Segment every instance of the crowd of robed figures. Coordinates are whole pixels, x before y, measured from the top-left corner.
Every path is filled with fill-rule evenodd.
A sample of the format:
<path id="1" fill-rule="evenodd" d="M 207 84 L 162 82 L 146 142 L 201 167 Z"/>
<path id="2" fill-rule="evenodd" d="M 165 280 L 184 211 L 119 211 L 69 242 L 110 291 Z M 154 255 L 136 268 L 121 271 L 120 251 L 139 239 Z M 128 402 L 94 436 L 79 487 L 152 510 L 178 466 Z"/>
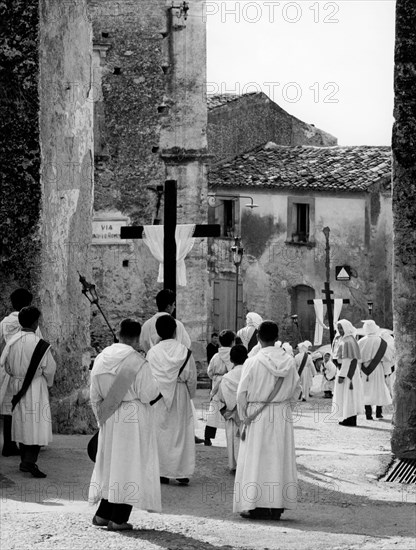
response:
<path id="1" fill-rule="evenodd" d="M 155 511 L 161 511 L 160 484 L 172 482 L 187 485 L 195 470 L 195 409 L 192 402 L 196 388 L 196 366 L 190 350 L 191 341 L 182 323 L 171 316 L 175 308 L 175 294 L 165 289 L 156 296 L 158 312 L 141 326 L 136 320 L 126 319 L 120 324 L 119 342 L 104 349 L 96 358 L 91 374 L 91 403 L 99 426 L 98 447 L 89 492 L 89 502 L 100 503 L 92 523 L 110 530 L 124 530 L 133 528 L 128 521 L 132 507 Z M 208 374 L 213 381 L 204 441 L 209 446 L 218 427 L 225 427 L 230 471 L 235 472 L 233 510 L 248 518 L 279 519 L 284 510 L 296 508 L 297 482 L 292 414 L 296 399 L 308 399 L 314 365 L 306 342 L 299 344 L 296 358 L 290 345 L 279 341 L 277 324 L 272 321 L 263 321 L 257 313 L 247 314 L 247 325 L 236 334 L 229 330 L 220 332 L 218 352 L 213 354 L 208 366 Z M 0 397 L 4 422 L 3 455 L 21 454 L 20 470 L 36 477 L 47 477 L 36 465 L 40 448 L 52 440 L 48 388 L 52 384 L 56 367 L 49 345 L 42 338 L 38 328 L 40 311 L 30 305 L 32 295 L 20 288 L 12 298 L 13 312 L 0 323 L 0 332 L 2 348 Z M 342 425 L 356 425 L 356 415 L 362 413 L 364 405 L 368 419 L 372 404 L 380 407 L 392 401 L 385 381 L 394 362 L 392 343 L 379 338 L 374 320 L 366 322 L 367 336 L 357 343 L 351 323 L 343 319 L 338 324 L 331 357 L 327 357 L 323 366 L 325 394 L 333 392 L 334 409 Z M 32 414 L 37 406 L 40 414 Z"/>

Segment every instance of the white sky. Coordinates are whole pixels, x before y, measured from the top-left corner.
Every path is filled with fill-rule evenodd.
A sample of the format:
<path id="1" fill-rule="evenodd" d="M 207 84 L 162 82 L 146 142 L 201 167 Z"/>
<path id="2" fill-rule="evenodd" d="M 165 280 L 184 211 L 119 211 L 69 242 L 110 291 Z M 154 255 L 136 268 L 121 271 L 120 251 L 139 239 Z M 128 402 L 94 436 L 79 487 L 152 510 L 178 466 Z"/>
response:
<path id="1" fill-rule="evenodd" d="M 207 70 L 207 93 L 239 93 L 262 90 L 289 113 L 336 136 L 340 145 L 390 145 L 393 120 L 393 85 L 395 0 L 344 0 L 331 1 L 300 0 L 296 2 L 264 0 L 206 0 L 207 40 L 208 65 Z"/>

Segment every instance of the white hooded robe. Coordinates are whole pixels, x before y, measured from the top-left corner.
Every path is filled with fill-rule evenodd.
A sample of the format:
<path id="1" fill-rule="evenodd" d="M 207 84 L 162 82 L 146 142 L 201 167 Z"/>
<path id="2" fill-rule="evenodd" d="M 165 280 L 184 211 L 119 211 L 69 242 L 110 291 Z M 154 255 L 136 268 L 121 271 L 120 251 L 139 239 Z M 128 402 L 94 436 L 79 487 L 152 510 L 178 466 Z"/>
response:
<path id="1" fill-rule="evenodd" d="M 384 356 L 372 373 L 367 376 L 363 371 L 362 378 L 364 397 L 364 405 L 374 405 L 379 406 L 390 405 L 392 401 L 385 377 L 391 375 L 391 352 L 388 346 L 387 347 Z M 380 336 L 374 335 L 368 335 L 359 340 L 358 344 L 361 355 L 362 366 L 366 367 L 375 356 L 380 346 L 382 340 Z"/>
<path id="2" fill-rule="evenodd" d="M 89 503 L 94 504 L 105 498 L 112 503 L 128 504 L 140 509 L 152 511 L 161 511 L 161 497 L 158 453 L 153 408 L 149 403 L 159 395 L 159 388 L 148 363 L 132 347 L 122 343 L 117 343 L 106 348 L 96 357 L 91 375 L 90 399 L 98 421 L 97 409 L 108 393 L 119 370 L 123 368 L 137 368 L 137 373 L 133 383 L 116 412 L 100 428 L 96 461 L 89 488 Z"/>
<path id="3" fill-rule="evenodd" d="M 267 400 L 275 385 L 278 377 L 284 377 L 283 383 L 274 399 L 247 427 L 245 440 L 240 443 L 234 490 L 234 512 L 248 511 L 259 507 L 292 509 L 296 508 L 297 492 L 298 493 L 292 408 L 300 390 L 299 377 L 297 373 L 295 360 L 281 348 L 272 346 L 264 348 L 255 356 L 246 360 L 237 392 L 237 401 L 239 416 L 243 420 Z"/>
<path id="4" fill-rule="evenodd" d="M 178 373 L 184 363 L 188 350 L 184 345 L 173 339 L 167 339 L 160 342 L 150 349 L 147 355 L 153 374 L 158 382 L 160 390 L 163 396 L 154 406 L 156 416 L 158 449 L 159 453 L 160 476 L 170 478 L 189 478 L 194 474 L 195 465 L 194 420 L 191 399 L 195 395 L 197 380 L 197 375 L 194 359 L 191 355 L 178 379 Z"/>
<path id="5" fill-rule="evenodd" d="M 242 375 L 243 365 L 235 365 L 232 370 L 223 376 L 219 384 L 218 397 L 221 403 L 224 403 L 227 408 L 227 411 L 233 411 L 237 404 L 237 390 Z M 231 471 L 236 470 L 240 441 L 239 424 L 234 418 L 230 418 L 225 421 L 226 440 L 227 444 L 228 464 Z M 236 416 L 238 417 L 237 411 L 235 411 Z"/>

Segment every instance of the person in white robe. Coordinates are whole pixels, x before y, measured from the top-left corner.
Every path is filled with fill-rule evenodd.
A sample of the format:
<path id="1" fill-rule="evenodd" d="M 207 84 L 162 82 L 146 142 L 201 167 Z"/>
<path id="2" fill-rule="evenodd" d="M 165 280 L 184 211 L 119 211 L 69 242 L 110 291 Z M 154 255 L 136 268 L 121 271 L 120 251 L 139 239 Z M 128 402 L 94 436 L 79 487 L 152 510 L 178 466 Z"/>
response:
<path id="1" fill-rule="evenodd" d="M 89 488 L 89 504 L 100 503 L 93 520 L 93 524 L 114 531 L 132 530 L 132 525 L 128 520 L 133 507 L 150 511 L 161 512 L 161 498 L 158 453 L 154 410 L 149 403 L 159 395 L 159 388 L 148 363 L 139 353 L 140 323 L 131 319 L 125 319 L 120 323 L 119 342 L 104 349 L 96 358 L 91 373 L 90 397 L 92 407 L 100 428 L 96 460 Z M 108 397 L 123 377 L 127 377 L 127 385 L 121 396 L 112 403 L 113 411 L 101 425 L 100 416 Z"/>
<path id="2" fill-rule="evenodd" d="M 385 357 L 385 364 L 388 364 L 390 368 L 390 375 L 386 378 L 386 382 L 390 392 L 393 399 L 394 391 L 394 386 L 396 375 L 395 365 L 396 361 L 396 357 L 395 342 L 394 338 L 390 332 L 385 329 L 381 329 L 379 335 L 382 339 L 386 341 L 389 349 L 388 358 Z"/>
<path id="3" fill-rule="evenodd" d="M 156 329 L 156 321 L 163 315 L 172 315 L 176 308 L 176 297 L 174 292 L 168 289 L 163 289 L 156 295 L 156 304 L 158 308 L 158 313 L 143 323 L 140 344 L 141 349 L 146 353 L 161 340 Z M 176 330 L 174 338 L 190 350 L 191 347 L 191 339 L 183 324 L 176 318 Z M 194 420 L 194 431 L 198 426 L 198 420 L 196 411 L 192 399 L 191 404 Z M 194 442 L 198 444 L 203 443 L 203 440 L 195 435 Z"/>
<path id="4" fill-rule="evenodd" d="M 156 329 L 156 320 L 163 315 L 170 315 L 175 311 L 176 305 L 176 297 L 173 291 L 167 289 L 163 289 L 156 295 L 156 303 L 158 308 L 158 312 L 145 322 L 142 327 L 140 339 L 140 346 L 147 355 L 149 350 L 161 340 L 161 339 Z M 176 320 L 176 331 L 174 337 L 177 340 L 187 348 L 191 348 L 191 340 L 183 324 L 178 320 Z"/>
<path id="5" fill-rule="evenodd" d="M 235 333 L 230 330 L 222 330 L 219 335 L 219 339 L 220 347 L 217 354 L 213 356 L 208 366 L 207 373 L 212 382 L 212 391 L 218 385 L 222 377 L 233 368 L 233 364 L 230 359 L 230 352 L 235 340 Z M 212 445 L 211 439 L 215 439 L 217 428 L 225 429 L 225 423 L 220 411 L 221 405 L 215 393 L 211 392 L 210 397 L 209 407 L 205 415 L 206 423 L 204 434 L 204 443 L 207 447 Z"/>
<path id="6" fill-rule="evenodd" d="M 313 362 L 308 350 L 312 344 L 309 341 L 305 341 L 298 344 L 298 350 L 299 352 L 295 357 L 298 373 L 300 377 L 301 388 L 302 388 L 298 398 L 304 401 L 308 401 L 310 396 L 310 392 L 313 382 L 313 378 L 316 374 L 316 370 Z"/>
<path id="7" fill-rule="evenodd" d="M 246 360 L 237 392 L 237 407 L 239 416 L 245 426 L 242 430 L 235 481 L 233 510 L 246 518 L 268 518 L 278 520 L 285 509 L 296 509 L 298 488 L 292 410 L 300 390 L 300 386 L 295 359 L 281 348 L 273 346 L 278 337 L 278 325 L 272 321 L 265 321 L 260 325 L 258 337 L 263 349 L 255 356 Z"/>
<path id="8" fill-rule="evenodd" d="M 337 328 L 340 335 L 338 351 L 337 352 L 337 361 L 340 366 L 336 377 L 334 390 L 333 403 L 334 414 L 339 418 L 339 425 L 348 426 L 357 426 L 357 415 L 363 412 L 364 408 L 363 395 L 363 391 L 360 368 L 361 356 L 358 344 L 355 338 L 356 329 L 349 320 L 344 319 L 337 322 Z"/>
<path id="9" fill-rule="evenodd" d="M 322 382 L 322 389 L 325 398 L 332 398 L 334 389 L 335 383 L 336 374 L 337 370 L 335 365 L 331 359 L 331 353 L 324 353 L 324 362 L 322 368 L 323 379 Z"/>
<path id="10" fill-rule="evenodd" d="M 246 326 L 241 329 L 237 331 L 237 335 L 241 340 L 242 345 L 244 345 L 249 353 L 253 347 L 257 345 L 257 336 L 258 328 L 263 320 L 261 316 L 254 312 L 249 312 L 246 316 Z"/>
<path id="11" fill-rule="evenodd" d="M 17 445 L 11 438 L 12 414 L 11 407 L 12 409 L 11 400 L 13 396 L 10 377 L 6 372 L 4 368 L 0 368 L 0 413 L 3 417 L 3 442 L 2 455 L 7 457 L 10 456 L 20 456 L 20 451 Z M 18 313 L 23 307 L 27 307 L 31 305 L 33 298 L 32 293 L 23 288 L 19 288 L 11 293 L 10 300 L 14 311 L 13 311 L 0 322 L 0 355 L 8 341 L 21 330 L 21 326 L 18 320 Z M 36 332 L 40 339 L 42 336 L 39 327 Z"/>
<path id="12" fill-rule="evenodd" d="M 34 375 L 27 389 L 15 406 L 12 413 L 11 439 L 19 444 L 21 457 L 20 471 L 31 473 L 32 477 L 41 478 L 47 477 L 45 473 L 41 472 L 36 464 L 41 446 L 47 446 L 52 440 L 52 421 L 49 400 L 48 387 L 52 387 L 56 368 L 56 364 L 53 358 L 49 345 L 42 340 L 45 345 L 45 349 L 40 355 Z M 36 334 L 41 313 L 37 308 L 30 306 L 21 309 L 18 315 L 18 319 L 21 329 L 8 340 L 0 359 L 0 364 L 10 377 L 9 387 L 13 396 L 24 390 L 23 383 L 35 352 L 41 340 Z"/>
<path id="13" fill-rule="evenodd" d="M 367 420 L 373 420 L 372 412 L 372 406 L 376 406 L 376 418 L 383 418 L 382 413 L 382 406 L 386 405 L 390 405 L 392 401 L 389 389 L 386 382 L 387 377 L 391 374 L 391 367 L 392 353 L 386 341 L 379 336 L 380 328 L 373 320 L 365 320 L 363 326 L 365 336 L 359 340 L 358 344 L 361 356 L 361 365 L 364 399 L 365 411 Z"/>
<path id="14" fill-rule="evenodd" d="M 236 345 L 231 348 L 230 355 L 230 359 L 233 365 L 232 370 L 224 375 L 218 384 L 218 399 L 224 406 L 225 410 L 221 409 L 221 413 L 225 419 L 225 427 L 228 458 L 228 464 L 231 472 L 235 472 L 237 464 L 238 453 L 240 442 L 240 438 L 239 431 L 240 421 L 237 410 L 237 389 L 242 373 L 244 363 L 247 358 L 247 349 L 242 345 Z"/>
<path id="15" fill-rule="evenodd" d="M 191 399 L 195 394 L 197 381 L 197 376 L 195 362 L 189 350 L 175 339 L 176 322 L 173 317 L 164 315 L 157 320 L 156 328 L 161 341 L 150 349 L 147 356 L 152 372 L 159 384 L 161 399 L 154 405 L 156 418 L 161 483 L 169 483 L 169 479 L 175 479 L 181 484 L 185 485 L 189 483 L 189 478 L 193 475 L 195 467 L 194 423 Z"/>

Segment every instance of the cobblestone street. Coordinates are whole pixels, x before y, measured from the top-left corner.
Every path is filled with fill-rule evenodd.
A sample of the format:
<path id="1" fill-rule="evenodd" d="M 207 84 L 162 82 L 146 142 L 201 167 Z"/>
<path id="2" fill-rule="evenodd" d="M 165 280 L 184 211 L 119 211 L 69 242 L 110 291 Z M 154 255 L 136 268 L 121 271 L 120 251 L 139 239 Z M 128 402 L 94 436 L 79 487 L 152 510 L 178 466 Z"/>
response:
<path id="1" fill-rule="evenodd" d="M 51 446 L 42 450 L 38 461 L 40 468 L 48 473 L 47 479 L 38 480 L 18 471 L 18 457 L 2 458 L 1 479 L 1 550 L 39 549 L 62 550 L 91 548 L 114 549 L 203 549 L 222 548 L 245 549 L 318 549 L 322 548 L 353 549 L 388 549 L 407 550 L 414 546 L 415 512 L 415 486 L 378 481 L 391 460 L 390 446 L 391 412 L 387 411 L 383 420 L 370 422 L 360 415 L 357 428 L 339 427 L 331 412 L 331 403 L 320 398 L 298 404 L 295 416 L 295 431 L 299 484 L 297 509 L 285 513 L 280 522 L 245 520 L 232 513 L 233 476 L 228 472 L 224 430 L 219 430 L 211 448 L 197 445 L 197 469 L 189 486 L 162 485 L 162 515 L 133 510 L 131 518 L 135 530 L 124 534 L 110 532 L 94 527 L 91 522 L 95 510 L 86 501 L 92 466 L 85 451 L 89 436 L 56 435 Z M 203 419 L 209 390 L 198 390 L 195 402 L 199 418 Z M 197 434 L 202 437 L 205 422 L 200 419 Z"/>

